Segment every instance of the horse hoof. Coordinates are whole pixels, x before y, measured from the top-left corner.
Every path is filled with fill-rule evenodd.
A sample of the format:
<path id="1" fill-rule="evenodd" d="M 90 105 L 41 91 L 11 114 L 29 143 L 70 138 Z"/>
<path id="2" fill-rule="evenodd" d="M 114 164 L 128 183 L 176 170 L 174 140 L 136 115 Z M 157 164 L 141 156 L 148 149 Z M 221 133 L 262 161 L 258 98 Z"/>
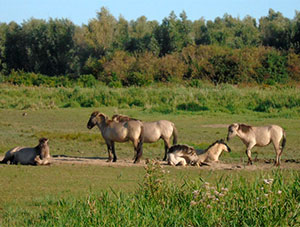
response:
<path id="1" fill-rule="evenodd" d="M 105 162 L 111 162 L 112 160 L 113 159 L 109 159 Z"/>
<path id="2" fill-rule="evenodd" d="M 136 164 L 140 163 L 140 160 L 136 160 L 135 159 L 134 164 Z"/>
<path id="3" fill-rule="evenodd" d="M 113 162 L 116 162 L 117 160 L 118 159 L 114 159 Z"/>

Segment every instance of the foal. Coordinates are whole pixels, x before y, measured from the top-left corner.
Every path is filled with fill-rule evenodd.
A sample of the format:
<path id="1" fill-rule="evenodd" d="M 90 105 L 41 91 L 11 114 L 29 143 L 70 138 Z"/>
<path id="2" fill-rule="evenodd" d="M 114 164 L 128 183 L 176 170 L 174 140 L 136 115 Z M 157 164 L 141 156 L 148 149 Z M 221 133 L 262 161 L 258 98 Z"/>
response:
<path id="1" fill-rule="evenodd" d="M 175 145 L 171 147 L 168 153 L 168 164 L 173 165 L 181 165 L 185 166 L 188 164 L 200 166 L 201 164 L 205 164 L 209 162 L 217 162 L 219 161 L 219 157 L 223 151 L 230 152 L 231 152 L 231 150 L 226 143 L 222 140 L 217 140 L 206 149 L 201 151 L 198 151 L 194 149 L 194 148 L 187 145 Z"/>

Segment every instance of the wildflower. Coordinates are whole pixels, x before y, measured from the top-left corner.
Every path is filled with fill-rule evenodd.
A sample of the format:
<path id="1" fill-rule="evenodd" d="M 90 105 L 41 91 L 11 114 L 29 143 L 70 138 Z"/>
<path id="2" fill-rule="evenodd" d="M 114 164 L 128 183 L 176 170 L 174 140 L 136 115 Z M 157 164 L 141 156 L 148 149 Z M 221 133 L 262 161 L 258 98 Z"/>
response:
<path id="1" fill-rule="evenodd" d="M 215 195 L 219 196 L 220 193 L 217 191 L 213 192 L 215 193 Z"/>
<path id="2" fill-rule="evenodd" d="M 199 190 L 195 190 L 194 192 L 193 190 L 193 195 L 196 196 L 200 195 L 199 194 Z"/>
<path id="3" fill-rule="evenodd" d="M 264 194 L 265 197 L 268 197 L 268 194 Z"/>
<path id="4" fill-rule="evenodd" d="M 280 190 L 278 190 L 278 194 L 282 194 L 282 191 Z"/>
<path id="5" fill-rule="evenodd" d="M 209 204 L 208 203 L 207 208 L 211 208 L 213 207 Z"/>
<path id="6" fill-rule="evenodd" d="M 219 193 L 219 195 L 217 196 L 222 197 L 226 195 L 223 193 Z"/>
<path id="7" fill-rule="evenodd" d="M 273 181 L 273 179 L 264 179 L 264 181 L 263 179 L 264 183 L 268 184 L 268 185 L 272 183 Z"/>
<path id="8" fill-rule="evenodd" d="M 194 206 L 198 204 L 196 201 L 192 200 L 190 203 L 190 206 Z"/>
<path id="9" fill-rule="evenodd" d="M 228 192 L 229 191 L 228 188 L 223 188 L 223 186 L 221 190 L 224 191 Z"/>

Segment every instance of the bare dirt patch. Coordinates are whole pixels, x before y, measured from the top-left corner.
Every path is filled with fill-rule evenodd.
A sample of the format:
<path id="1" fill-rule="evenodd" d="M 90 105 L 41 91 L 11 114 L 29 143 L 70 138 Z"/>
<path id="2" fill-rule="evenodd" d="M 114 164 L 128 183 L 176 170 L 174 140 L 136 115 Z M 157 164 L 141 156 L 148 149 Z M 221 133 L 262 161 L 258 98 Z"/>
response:
<path id="1" fill-rule="evenodd" d="M 54 165 L 67 164 L 76 164 L 90 165 L 113 166 L 127 167 L 136 166 L 145 166 L 148 160 L 141 160 L 141 162 L 137 164 L 134 164 L 132 159 L 118 159 L 116 163 L 111 162 L 107 162 L 107 158 L 101 157 L 86 157 L 54 156 L 51 161 Z M 221 162 L 217 163 L 213 163 L 209 165 L 203 165 L 198 169 L 217 170 L 270 170 L 275 168 L 272 160 L 260 160 L 249 166 L 244 163 L 225 163 Z M 282 160 L 280 168 L 283 169 L 300 169 L 300 160 Z M 168 166 L 165 161 L 157 161 L 164 166 Z M 198 168 L 193 166 L 187 168 Z M 184 168 L 186 167 L 173 167 L 176 168 Z"/>
<path id="2" fill-rule="evenodd" d="M 117 162 L 107 162 L 107 158 L 103 157 L 81 157 L 61 155 L 55 155 L 50 159 L 51 165 L 97 165 L 101 166 L 128 167 L 139 167 L 146 166 L 147 160 L 141 160 L 141 162 L 137 164 L 133 164 L 133 160 L 129 159 L 118 159 Z M 196 167 L 192 166 L 184 167 L 178 166 L 173 168 L 196 168 L 206 170 L 247 170 L 251 171 L 260 170 L 271 170 L 276 168 L 273 163 L 273 160 L 259 160 L 252 165 L 248 165 L 245 163 L 226 163 L 222 162 L 216 163 L 212 163 L 208 165 L 204 165 L 200 167 Z M 282 159 L 280 169 L 291 169 L 300 170 L 300 160 L 288 159 L 283 161 Z M 166 161 L 157 161 L 163 166 L 168 166 Z M 4 157 L 0 157 L 1 161 Z"/>

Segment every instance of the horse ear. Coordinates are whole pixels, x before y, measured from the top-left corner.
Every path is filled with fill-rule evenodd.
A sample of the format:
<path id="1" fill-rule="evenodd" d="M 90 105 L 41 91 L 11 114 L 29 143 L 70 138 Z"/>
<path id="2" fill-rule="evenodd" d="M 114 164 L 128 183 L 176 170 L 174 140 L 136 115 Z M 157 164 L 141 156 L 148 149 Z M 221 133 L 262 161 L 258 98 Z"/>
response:
<path id="1" fill-rule="evenodd" d="M 100 117 L 102 119 L 107 120 L 108 117 L 104 114 L 102 113 L 98 113 L 97 117 Z"/>

